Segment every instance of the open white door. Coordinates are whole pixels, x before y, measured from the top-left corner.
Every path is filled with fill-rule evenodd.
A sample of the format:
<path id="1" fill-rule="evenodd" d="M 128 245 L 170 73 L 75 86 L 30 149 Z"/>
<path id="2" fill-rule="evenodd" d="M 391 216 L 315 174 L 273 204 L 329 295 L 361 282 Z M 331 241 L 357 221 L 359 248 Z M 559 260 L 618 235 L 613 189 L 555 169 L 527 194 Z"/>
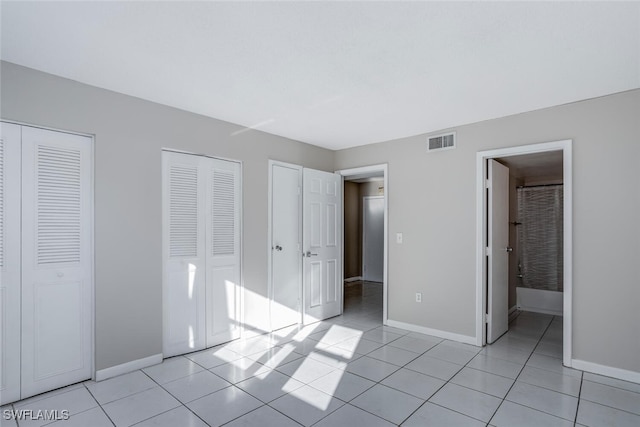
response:
<path id="1" fill-rule="evenodd" d="M 21 238 L 20 234 L 21 212 L 20 200 L 21 178 L 20 164 L 19 160 L 21 156 L 21 126 L 8 123 L 0 122 L 0 405 L 20 399 L 21 339 L 21 299 L 20 256 Z"/>
<path id="2" fill-rule="evenodd" d="M 303 172 L 303 257 L 304 323 L 309 323 L 339 315 L 342 310 L 342 292 L 343 286 L 341 278 L 342 272 L 341 264 L 342 260 L 341 248 L 342 210 L 342 179 L 341 175 L 305 168 Z"/>
<path id="3" fill-rule="evenodd" d="M 92 370 L 92 216 L 92 140 L 87 137 L 23 126 L 22 131 L 22 219 L 22 362 L 21 399 L 30 396 L 90 378 Z"/>
<path id="4" fill-rule="evenodd" d="M 302 261 L 301 252 L 301 168 L 297 166 L 271 163 L 271 240 L 270 244 L 271 260 L 271 304 L 270 308 L 271 330 L 276 330 L 301 322 L 300 306 L 301 296 L 301 265 Z"/>
<path id="5" fill-rule="evenodd" d="M 363 198 L 363 277 L 365 281 L 383 282 L 384 250 L 384 196 L 367 196 Z"/>
<path id="6" fill-rule="evenodd" d="M 493 343 L 508 330 L 508 268 L 510 248 L 508 247 L 509 217 L 509 169 L 505 166 L 490 158 L 488 162 L 488 242 L 489 246 L 488 251 L 489 260 L 488 265 L 487 337 L 487 343 Z"/>

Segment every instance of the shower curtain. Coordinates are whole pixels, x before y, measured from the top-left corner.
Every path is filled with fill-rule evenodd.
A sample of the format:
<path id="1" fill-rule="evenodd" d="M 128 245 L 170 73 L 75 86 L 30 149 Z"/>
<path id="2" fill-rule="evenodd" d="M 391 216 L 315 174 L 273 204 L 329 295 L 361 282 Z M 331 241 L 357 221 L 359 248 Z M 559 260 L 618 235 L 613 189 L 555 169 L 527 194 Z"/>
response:
<path id="1" fill-rule="evenodd" d="M 517 188 L 517 203 L 518 207 L 517 236 L 519 259 L 519 276 L 521 280 L 520 286 L 536 289 L 558 291 L 563 292 L 563 184 L 554 185 L 523 187 Z"/>

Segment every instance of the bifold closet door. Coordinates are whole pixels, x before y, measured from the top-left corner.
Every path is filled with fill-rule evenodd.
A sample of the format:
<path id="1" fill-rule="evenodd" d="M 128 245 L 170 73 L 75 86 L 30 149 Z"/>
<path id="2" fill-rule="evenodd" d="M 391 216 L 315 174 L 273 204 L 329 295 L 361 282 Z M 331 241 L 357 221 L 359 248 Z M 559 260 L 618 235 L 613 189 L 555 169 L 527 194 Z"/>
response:
<path id="1" fill-rule="evenodd" d="M 91 361 L 92 343 L 92 180 L 91 176 L 92 158 L 92 140 L 87 137 L 22 126 L 22 312 L 21 399 L 33 395 L 90 378 L 92 369 Z"/>
<path id="2" fill-rule="evenodd" d="M 204 189 L 205 176 L 201 163 L 201 157 L 165 151 L 161 154 L 163 158 L 163 262 L 163 356 L 168 357 L 205 348 L 205 246 L 204 223 L 205 216 Z"/>
<path id="3" fill-rule="evenodd" d="M 163 353 L 165 357 L 187 353 L 234 339 L 239 336 L 240 268 L 240 167 L 239 163 L 194 155 L 163 151 L 163 254 L 164 260 L 163 295 Z"/>
<path id="4" fill-rule="evenodd" d="M 240 334 L 240 292 L 241 288 L 240 259 L 240 163 L 209 158 L 204 158 L 207 172 L 206 199 L 207 206 L 206 225 L 206 245 L 207 263 L 206 296 L 206 345 L 209 347 L 238 338 Z"/>
<path id="5" fill-rule="evenodd" d="M 20 356 L 21 326 L 20 240 L 21 182 L 20 169 L 21 143 L 21 126 L 7 123 L 0 122 L 0 362 L 0 405 L 20 399 L 20 369 L 21 365 Z"/>

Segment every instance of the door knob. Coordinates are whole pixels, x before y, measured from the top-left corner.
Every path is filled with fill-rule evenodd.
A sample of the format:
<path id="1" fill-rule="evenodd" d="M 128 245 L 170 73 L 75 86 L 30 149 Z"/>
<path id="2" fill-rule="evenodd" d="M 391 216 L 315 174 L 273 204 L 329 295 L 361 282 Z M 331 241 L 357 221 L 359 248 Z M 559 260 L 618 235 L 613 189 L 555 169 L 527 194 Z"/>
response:
<path id="1" fill-rule="evenodd" d="M 306 254 L 302 254 L 307 257 L 316 256 L 319 254 L 315 253 L 311 253 L 311 251 L 307 251 Z"/>
<path id="2" fill-rule="evenodd" d="M 275 248 L 276 251 L 282 251 L 283 247 L 279 245 L 276 245 Z"/>
<path id="3" fill-rule="evenodd" d="M 506 252 L 510 252 L 509 253 L 513 251 L 513 248 L 511 247 L 507 247 L 505 248 Z"/>

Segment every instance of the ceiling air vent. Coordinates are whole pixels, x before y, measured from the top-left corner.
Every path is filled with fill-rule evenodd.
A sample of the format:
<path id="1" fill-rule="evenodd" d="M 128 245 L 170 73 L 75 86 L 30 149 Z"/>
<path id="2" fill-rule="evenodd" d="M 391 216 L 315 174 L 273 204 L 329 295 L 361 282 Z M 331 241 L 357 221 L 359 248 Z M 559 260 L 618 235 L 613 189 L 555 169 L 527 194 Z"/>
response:
<path id="1" fill-rule="evenodd" d="M 450 133 L 438 135 L 429 137 L 428 142 L 428 152 L 442 150 L 451 149 L 455 148 L 455 132 Z"/>

